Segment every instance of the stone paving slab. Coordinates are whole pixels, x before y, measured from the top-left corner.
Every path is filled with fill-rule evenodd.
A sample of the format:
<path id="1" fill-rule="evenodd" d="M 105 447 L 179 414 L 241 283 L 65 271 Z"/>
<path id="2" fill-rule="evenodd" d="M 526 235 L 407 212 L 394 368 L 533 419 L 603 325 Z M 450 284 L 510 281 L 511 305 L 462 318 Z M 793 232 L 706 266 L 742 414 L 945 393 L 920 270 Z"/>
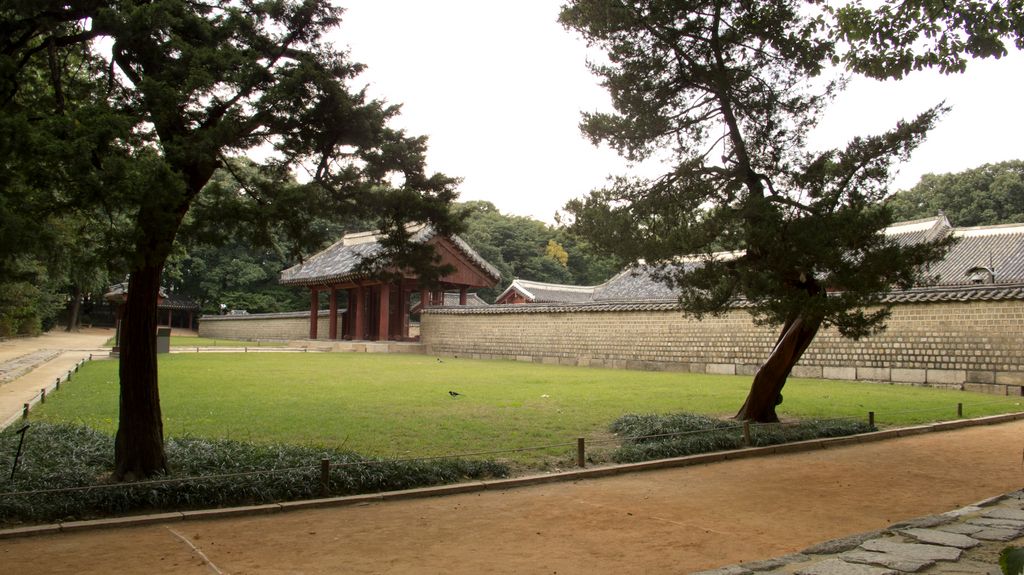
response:
<path id="1" fill-rule="evenodd" d="M 961 534 L 951 533 L 934 529 L 906 529 L 899 532 L 921 543 L 933 544 L 962 549 L 968 549 L 980 545 L 980 541 L 969 536 Z"/>
<path id="2" fill-rule="evenodd" d="M 1024 531 L 1024 522 L 1007 519 L 996 519 L 984 517 L 978 517 L 967 520 L 967 523 L 980 526 L 1013 529 Z"/>
<path id="3" fill-rule="evenodd" d="M 1006 507 L 1000 507 L 983 513 L 983 517 L 991 519 L 1003 519 L 1024 522 L 1024 510 L 1020 509 L 1014 509 Z"/>
<path id="4" fill-rule="evenodd" d="M 796 571 L 796 575 L 898 575 L 897 571 L 890 569 L 855 563 L 849 563 L 837 558 L 831 558 Z"/>
<path id="5" fill-rule="evenodd" d="M 988 541 L 1010 541 L 1021 536 L 1021 531 L 1007 529 L 995 528 L 989 528 L 977 533 L 973 535 L 976 539 Z"/>
<path id="6" fill-rule="evenodd" d="M 846 562 L 867 564 L 894 569 L 898 571 L 913 573 L 934 565 L 936 561 L 905 558 L 889 553 L 875 552 L 858 549 L 844 553 L 838 557 Z"/>
<path id="7" fill-rule="evenodd" d="M 988 527 L 967 523 L 953 523 L 955 524 L 944 525 L 936 528 L 950 533 L 957 533 L 965 535 L 971 535 L 983 531 Z"/>
<path id="8" fill-rule="evenodd" d="M 896 541 L 891 538 L 875 539 L 864 542 L 860 547 L 866 550 L 893 554 L 907 559 L 941 561 L 955 561 L 961 557 L 962 550 L 945 546 L 916 543 L 905 543 Z"/>

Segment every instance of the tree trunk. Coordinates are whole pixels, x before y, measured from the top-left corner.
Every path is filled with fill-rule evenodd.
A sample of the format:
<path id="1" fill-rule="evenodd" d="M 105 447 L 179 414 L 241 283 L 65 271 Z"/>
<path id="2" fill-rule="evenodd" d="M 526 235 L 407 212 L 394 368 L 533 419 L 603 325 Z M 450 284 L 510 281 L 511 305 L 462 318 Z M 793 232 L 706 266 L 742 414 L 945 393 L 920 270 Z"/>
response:
<path id="1" fill-rule="evenodd" d="M 753 421 L 761 423 L 779 422 L 775 409 L 782 402 L 782 390 L 793 367 L 798 361 L 815 336 L 822 322 L 822 318 L 808 317 L 801 313 L 788 320 L 783 327 L 777 342 L 768 358 L 755 375 L 748 397 L 737 414 L 735 419 Z"/>
<path id="2" fill-rule="evenodd" d="M 157 303 L 162 266 L 148 263 L 131 270 L 120 339 L 120 403 L 119 424 L 115 445 L 115 480 L 129 481 L 147 478 L 167 471 L 162 429 L 162 419 L 159 399 L 155 332 L 157 323 Z"/>
<path id="3" fill-rule="evenodd" d="M 71 307 L 68 314 L 68 319 L 66 329 L 67 332 L 77 332 L 80 327 L 80 320 L 82 297 L 82 291 L 79 285 L 76 284 L 73 288 Z"/>

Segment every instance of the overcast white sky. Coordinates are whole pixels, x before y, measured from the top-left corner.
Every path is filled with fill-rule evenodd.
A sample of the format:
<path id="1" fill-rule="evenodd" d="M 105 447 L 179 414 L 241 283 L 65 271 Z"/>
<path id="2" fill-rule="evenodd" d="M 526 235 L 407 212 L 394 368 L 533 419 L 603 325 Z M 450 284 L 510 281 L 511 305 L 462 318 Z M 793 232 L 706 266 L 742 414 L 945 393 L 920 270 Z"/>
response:
<path id="1" fill-rule="evenodd" d="M 530 216 L 549 222 L 566 201 L 603 185 L 608 175 L 624 173 L 625 165 L 612 151 L 594 148 L 578 131 L 580 112 L 610 108 L 609 99 L 585 66 L 589 52 L 583 41 L 556 23 L 561 0 L 525 0 L 515 3 L 486 0 L 345 0 L 346 14 L 336 42 L 349 48 L 352 58 L 369 66 L 361 78 L 373 96 L 404 105 L 398 125 L 412 134 L 429 136 L 429 169 L 462 178 L 461 200 L 488 200 L 505 213 Z M 1004 59 L 971 62 L 965 75 L 950 76 L 924 71 L 897 83 L 855 79 L 822 120 L 815 140 L 821 146 L 840 146 L 853 136 L 880 132 L 944 99 L 954 108 L 897 174 L 893 189 L 911 188 L 924 173 L 954 172 L 987 163 L 1024 158 L 1021 141 L 1024 136 L 1024 55 L 1017 51 Z"/>

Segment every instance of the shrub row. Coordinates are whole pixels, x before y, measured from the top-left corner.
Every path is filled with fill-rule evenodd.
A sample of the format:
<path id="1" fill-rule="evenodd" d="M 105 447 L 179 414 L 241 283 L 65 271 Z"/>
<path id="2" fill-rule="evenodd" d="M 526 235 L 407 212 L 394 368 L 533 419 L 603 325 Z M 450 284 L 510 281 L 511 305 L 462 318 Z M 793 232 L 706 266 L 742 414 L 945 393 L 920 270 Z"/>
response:
<path id="1" fill-rule="evenodd" d="M 55 522 L 131 513 L 247 505 L 320 497 L 320 459 L 329 458 L 332 464 L 329 480 L 330 494 L 336 496 L 420 487 L 466 480 L 509 476 L 506 465 L 491 461 L 444 459 L 421 461 L 401 461 L 362 457 L 355 452 L 290 445 L 261 445 L 228 440 L 212 440 L 187 437 L 168 439 L 165 446 L 172 473 L 158 479 L 182 479 L 178 481 L 110 484 L 109 478 L 113 465 L 113 438 L 81 425 L 34 423 L 27 432 L 23 455 L 12 482 L 10 476 L 19 439 L 14 426 L 0 434 L 0 473 L 0 525 L 8 526 L 25 522 Z M 18 492 L 95 486 L 87 489 L 30 494 Z"/>
<path id="2" fill-rule="evenodd" d="M 741 424 L 735 421 L 726 421 L 689 413 L 677 413 L 668 415 L 632 414 L 622 416 L 611 424 L 611 431 L 622 437 L 622 445 L 610 455 L 616 463 L 627 463 L 698 454 L 745 447 Z M 764 446 L 820 438 L 847 436 L 876 430 L 865 422 L 851 420 L 834 419 L 830 420 L 809 420 L 792 423 L 750 425 L 750 446 Z"/>

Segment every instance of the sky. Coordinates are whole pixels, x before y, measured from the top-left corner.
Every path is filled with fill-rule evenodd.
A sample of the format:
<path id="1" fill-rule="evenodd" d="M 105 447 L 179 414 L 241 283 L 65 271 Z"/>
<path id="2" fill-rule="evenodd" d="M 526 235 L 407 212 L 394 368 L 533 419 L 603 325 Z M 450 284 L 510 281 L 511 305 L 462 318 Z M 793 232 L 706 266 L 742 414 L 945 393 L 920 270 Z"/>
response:
<path id="1" fill-rule="evenodd" d="M 610 100 L 586 66 L 588 59 L 601 58 L 582 39 L 556 22 L 561 0 L 524 0 L 514 3 L 489 0 L 346 0 L 342 26 L 332 38 L 340 48 L 348 48 L 351 58 L 368 66 L 355 85 L 366 84 L 370 96 L 403 105 L 400 118 L 393 124 L 415 135 L 429 136 L 428 169 L 461 178 L 460 201 L 486 200 L 506 214 L 529 216 L 549 223 L 566 202 L 604 185 L 609 175 L 629 174 L 630 167 L 611 150 L 596 147 L 579 132 L 580 112 L 611 109 Z M 953 108 L 895 176 L 892 189 L 910 189 L 924 174 L 954 172 L 1005 160 L 1024 159 L 1021 141 L 1024 136 L 1024 54 L 1016 52 L 1002 59 L 970 62 L 964 75 L 946 76 L 929 71 L 915 73 L 901 81 L 880 82 L 856 77 L 825 114 L 810 142 L 817 147 L 839 147 L 854 136 L 879 133 L 943 100 Z"/>

